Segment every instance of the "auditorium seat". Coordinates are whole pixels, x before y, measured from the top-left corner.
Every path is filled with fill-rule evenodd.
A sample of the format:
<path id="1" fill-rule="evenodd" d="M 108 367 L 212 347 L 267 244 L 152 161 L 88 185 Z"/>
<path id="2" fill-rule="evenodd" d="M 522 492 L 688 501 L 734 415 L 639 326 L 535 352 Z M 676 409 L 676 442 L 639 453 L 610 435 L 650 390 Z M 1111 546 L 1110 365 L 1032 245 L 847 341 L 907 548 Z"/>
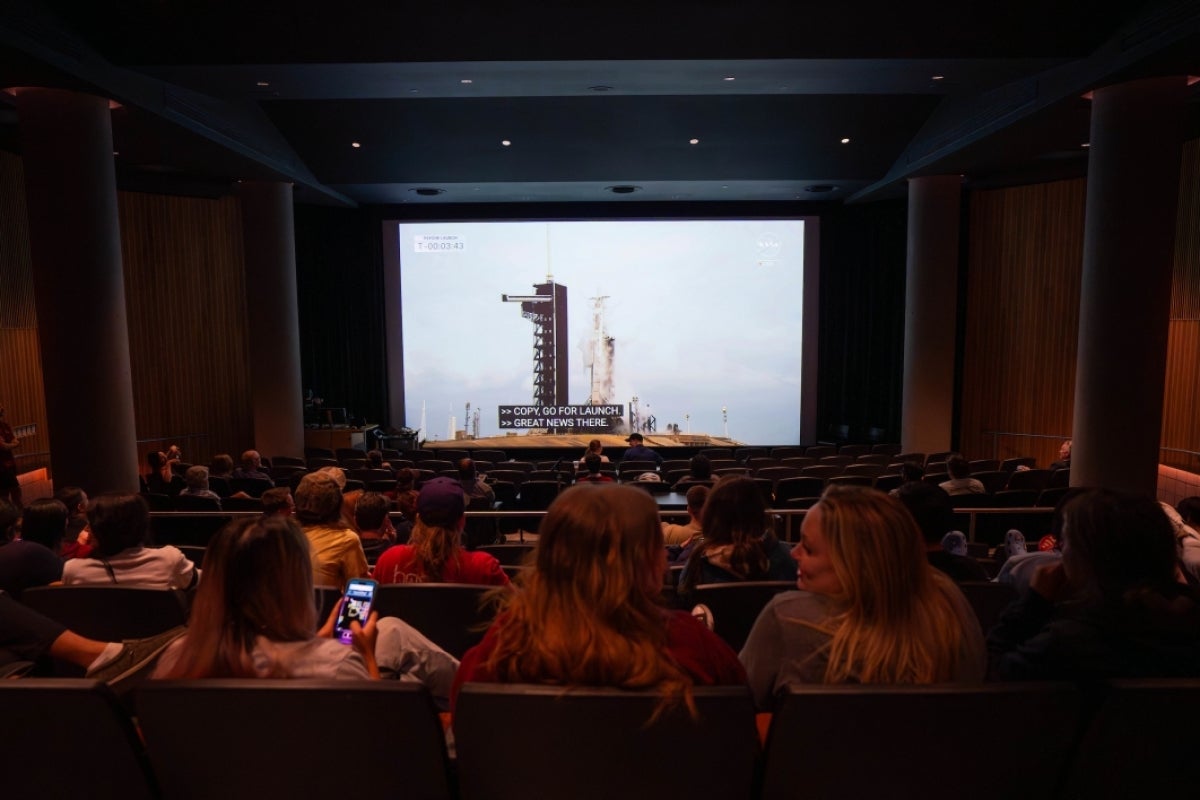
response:
<path id="1" fill-rule="evenodd" d="M 837 449 L 836 445 L 813 445 L 806 448 L 803 455 L 818 459 L 828 456 L 836 455 Z"/>
<path id="2" fill-rule="evenodd" d="M 996 470 L 976 471 L 972 470 L 971 477 L 976 479 L 983 483 L 989 494 L 1004 490 L 1007 484 L 1009 474 L 1002 470 Z"/>
<path id="3" fill-rule="evenodd" d="M 448 652 L 460 659 L 465 651 L 479 642 L 495 614 L 495 605 L 483 605 L 483 596 L 494 587 L 477 585 L 442 583 L 409 583 L 405 584 L 381 584 L 377 589 L 374 608 L 381 616 L 398 617 L 413 626 Z"/>
<path id="4" fill-rule="evenodd" d="M 252 497 L 256 498 L 260 498 L 263 492 L 273 487 L 273 483 L 271 480 L 258 478 L 230 478 L 230 488 L 232 493 L 244 492 Z"/>
<path id="5" fill-rule="evenodd" d="M 444 461 L 450 461 L 456 468 L 458 461 L 464 458 L 470 458 L 471 454 L 466 449 L 441 449 L 437 451 L 438 459 Z"/>
<path id="6" fill-rule="evenodd" d="M 1070 488 L 1065 486 L 1048 488 L 1041 491 L 1033 504 L 1037 507 L 1055 507 L 1061 499 L 1071 492 Z"/>
<path id="7" fill-rule="evenodd" d="M 694 720 L 682 705 L 669 708 L 656 715 L 660 702 L 659 693 L 605 688 L 570 688 L 543 685 L 466 683 L 458 698 L 454 723 L 461 800 L 529 800 L 533 798 L 570 798 L 574 800 L 663 800 L 670 797 L 691 800 L 751 800 L 759 748 L 752 700 L 746 687 L 692 687 L 698 714 Z M 519 720 L 519 733 L 509 724 Z"/>
<path id="8" fill-rule="evenodd" d="M 270 461 L 273 467 L 291 466 L 306 467 L 306 461 L 304 458 L 291 456 L 273 456 Z"/>
<path id="9" fill-rule="evenodd" d="M 970 471 L 973 476 L 979 472 L 992 471 L 999 470 L 1000 466 L 1000 462 L 995 459 L 978 459 L 967 462 Z"/>
<path id="10" fill-rule="evenodd" d="M 799 476 L 797 477 L 782 478 L 775 483 L 775 504 L 779 507 L 783 507 L 791 500 L 795 498 L 818 498 L 824 490 L 825 482 L 823 478 L 812 476 Z"/>
<path id="11" fill-rule="evenodd" d="M 797 588 L 795 581 L 737 581 L 731 582 L 696 585 L 688 600 L 690 605 L 703 604 L 711 610 L 714 623 L 713 631 L 730 645 L 735 652 L 740 651 L 758 615 L 775 594 Z"/>
<path id="12" fill-rule="evenodd" d="M 1006 488 L 1010 490 L 1030 490 L 1038 492 L 1047 487 L 1051 471 L 1042 469 L 1031 469 L 1029 470 L 1013 472 L 1010 477 Z"/>
<path id="13" fill-rule="evenodd" d="M 261 497 L 240 498 L 236 497 L 230 497 L 223 500 L 223 510 L 229 512 L 262 512 L 264 509 Z"/>
<path id="14" fill-rule="evenodd" d="M 295 474 L 303 474 L 307 472 L 307 467 L 303 465 L 285 464 L 279 464 L 270 468 L 269 473 L 273 481 L 278 485 L 286 485 Z"/>
<path id="15" fill-rule="evenodd" d="M 783 446 L 771 448 L 769 452 L 769 457 L 781 460 L 787 458 L 805 456 L 805 448 L 801 446 Z"/>
<path id="16" fill-rule="evenodd" d="M 837 451 L 837 455 L 848 456 L 855 458 L 861 455 L 870 453 L 870 446 L 863 444 L 844 444 L 839 447 Z"/>
<path id="17" fill-rule="evenodd" d="M 338 467 L 339 463 L 335 458 L 315 456 L 307 459 L 306 464 L 309 471 L 314 471 L 328 467 Z"/>
<path id="18" fill-rule="evenodd" d="M 781 466 L 790 467 L 799 469 L 817 464 L 817 459 L 813 457 L 801 455 L 794 455 L 785 457 L 779 460 Z"/>
<path id="19" fill-rule="evenodd" d="M 893 473 L 889 473 L 878 476 L 875 481 L 875 488 L 880 491 L 889 492 L 898 487 L 905 481 L 903 475 Z"/>
<path id="20" fill-rule="evenodd" d="M 187 623 L 189 600 L 187 594 L 182 591 L 103 584 L 39 587 L 26 589 L 20 598 L 23 604 L 60 623 L 81 636 L 104 642 L 117 642 L 127 639 L 150 637 Z M 83 668 L 63 662 L 55 664 L 58 675 L 82 676 Z"/>
<path id="21" fill-rule="evenodd" d="M 1004 584 L 987 581 L 964 581 L 958 585 L 974 611 L 985 636 L 998 621 L 1003 612 L 1011 602 L 1017 599 L 1017 594 L 1012 584 Z"/>
<path id="22" fill-rule="evenodd" d="M 1031 468 L 1035 468 L 1037 464 L 1035 457 L 1014 457 L 1005 459 L 1002 461 L 999 468 L 1003 471 L 1011 473 L 1015 471 L 1018 466 L 1025 466 Z"/>
<path id="23" fill-rule="evenodd" d="M 1195 791 L 1196 744 L 1190 733 L 1193 710 L 1200 705 L 1200 681 L 1193 679 L 1134 679 L 1114 680 L 1100 689 L 1102 698 L 1099 707 L 1084 731 L 1063 797 L 1103 800 L 1123 798 L 1161 798 L 1186 797 Z"/>
<path id="24" fill-rule="evenodd" d="M 711 460 L 720 460 L 724 459 L 735 460 L 733 448 L 724 447 L 702 448 L 698 454 L 706 456 Z"/>
<path id="25" fill-rule="evenodd" d="M 826 480 L 841 474 L 843 470 L 843 466 L 833 465 L 820 464 L 802 468 L 801 475 L 807 477 L 817 477 Z"/>
<path id="26" fill-rule="evenodd" d="M 107 686 L 92 680 L 52 678 L 44 679 L 0 680 L 0 717 L 5 735 L 0 753 L 0 785 L 4 798 L 96 798 L 100 800 L 150 800 L 159 796 L 157 785 L 137 732 L 127 713 Z"/>
<path id="27" fill-rule="evenodd" d="M 867 475 L 849 475 L 843 474 L 830 477 L 828 483 L 831 486 L 851 486 L 872 487 L 875 479 L 871 476 Z"/>
<path id="28" fill-rule="evenodd" d="M 218 512 L 222 510 L 221 500 L 214 498 L 182 494 L 174 498 L 175 510 L 186 512 Z"/>
<path id="29" fill-rule="evenodd" d="M 355 795 L 373 798 L 396 797 L 448 800 L 451 796 L 449 763 L 439 717 L 427 690 L 417 684 L 395 681 L 354 681 L 259 679 L 208 679 L 189 681 L 149 681 L 136 691 L 136 707 L 148 754 L 161 783 L 164 798 L 221 798 L 225 800 L 260 800 L 279 797 L 329 798 Z"/>
<path id="30" fill-rule="evenodd" d="M 525 561 L 527 555 L 535 549 L 535 544 L 492 544 L 479 546 L 476 550 L 488 553 L 497 559 L 501 565 L 522 565 Z"/>
<path id="31" fill-rule="evenodd" d="M 885 465 L 870 463 L 861 463 L 857 462 L 846 465 L 843 471 L 843 476 L 852 476 L 859 475 L 868 477 L 873 480 L 883 473 L 886 468 Z"/>
<path id="32" fill-rule="evenodd" d="M 882 453 L 861 454 L 855 458 L 855 464 L 873 464 L 885 468 L 893 462 L 893 458 L 890 454 Z"/>
<path id="33" fill-rule="evenodd" d="M 1074 685 L 1028 683 L 968 687 L 955 685 L 911 686 L 822 685 L 797 687 L 783 695 L 772 718 L 767 740 L 762 789 L 762 800 L 848 798 L 878 798 L 1004 800 L 1015 798 L 1038 800 L 1054 798 L 1067 765 L 1080 715 L 1080 699 Z"/>
<path id="34" fill-rule="evenodd" d="M 754 458 L 764 458 L 769 457 L 768 449 L 764 447 L 737 447 L 734 452 L 735 459 L 744 463 Z"/>
<path id="35" fill-rule="evenodd" d="M 506 461 L 507 457 L 503 451 L 497 450 L 482 449 L 474 451 L 474 457 L 476 461 L 483 460 L 489 461 L 495 464 Z"/>
<path id="36" fill-rule="evenodd" d="M 880 443 L 872 446 L 871 450 L 872 454 L 885 454 L 894 457 L 901 453 L 901 445 L 896 443 Z"/>

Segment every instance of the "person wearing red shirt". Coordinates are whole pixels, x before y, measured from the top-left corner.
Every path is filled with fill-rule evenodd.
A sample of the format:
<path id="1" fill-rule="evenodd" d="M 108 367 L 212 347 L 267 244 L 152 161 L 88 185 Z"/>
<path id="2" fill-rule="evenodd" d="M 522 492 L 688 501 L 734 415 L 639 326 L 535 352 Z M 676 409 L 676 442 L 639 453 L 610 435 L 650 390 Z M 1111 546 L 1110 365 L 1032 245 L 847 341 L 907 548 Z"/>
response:
<path id="1" fill-rule="evenodd" d="M 381 584 L 408 583 L 458 583 L 488 585 L 509 585 L 509 580 L 496 558 L 487 553 L 464 550 L 460 540 L 464 524 L 465 496 L 460 482 L 447 477 L 438 477 L 426 482 L 420 490 L 416 505 L 416 518 L 408 544 L 393 546 L 379 556 L 372 577 Z"/>
<path id="2" fill-rule="evenodd" d="M 686 612 L 666 610 L 658 601 L 667 558 L 654 499 L 637 488 L 612 484 L 575 486 L 563 492 L 551 505 L 540 526 L 536 563 L 520 580 L 521 589 L 500 598 L 501 612 L 481 643 L 465 653 L 452 689 L 451 708 L 462 685 L 468 682 L 511 682 L 660 690 L 665 705 L 690 704 L 690 689 L 696 685 L 746 685 L 747 675 L 732 648 Z"/>

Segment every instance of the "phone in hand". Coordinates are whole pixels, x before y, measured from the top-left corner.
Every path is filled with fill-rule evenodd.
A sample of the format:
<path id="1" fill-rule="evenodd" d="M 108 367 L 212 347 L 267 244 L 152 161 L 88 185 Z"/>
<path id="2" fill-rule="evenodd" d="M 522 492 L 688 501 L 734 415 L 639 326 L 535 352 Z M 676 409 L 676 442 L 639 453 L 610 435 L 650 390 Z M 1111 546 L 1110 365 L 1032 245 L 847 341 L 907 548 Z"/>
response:
<path id="1" fill-rule="evenodd" d="M 340 642 L 348 645 L 352 643 L 352 635 L 350 629 L 351 622 L 358 621 L 360 625 L 365 625 L 369 616 L 377 585 L 377 581 L 366 579 L 352 579 L 348 582 L 345 594 L 341 602 L 335 624 L 335 635 Z"/>

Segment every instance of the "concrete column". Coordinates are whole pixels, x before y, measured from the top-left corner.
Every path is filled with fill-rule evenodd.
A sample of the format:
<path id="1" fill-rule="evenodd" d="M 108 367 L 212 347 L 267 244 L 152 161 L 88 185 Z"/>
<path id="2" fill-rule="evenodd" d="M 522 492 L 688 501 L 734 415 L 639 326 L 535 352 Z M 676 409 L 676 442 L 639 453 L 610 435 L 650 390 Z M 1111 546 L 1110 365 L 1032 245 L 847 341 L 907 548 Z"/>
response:
<path id="1" fill-rule="evenodd" d="M 909 180 L 905 333 L 901 433 L 903 451 L 936 452 L 950 449 L 954 406 L 954 383 L 957 307 L 957 278 L 959 262 L 959 230 L 961 211 L 961 176 L 954 175 L 916 178 Z"/>
<path id="2" fill-rule="evenodd" d="M 138 462 L 109 100 L 58 89 L 31 88 L 18 90 L 17 107 L 22 144 L 39 337 L 54 485 L 79 485 L 91 494 L 113 490 L 138 490 Z"/>
<path id="3" fill-rule="evenodd" d="M 1075 399 L 1071 484 L 1078 486 L 1097 486 L 1155 495 L 1165 378 L 1174 242 L 1180 177 L 1186 79 L 1180 76 L 1141 80 L 1095 90 L 1092 107 Z"/>
<path id="4" fill-rule="evenodd" d="M 304 447 L 303 406 L 300 363 L 299 323 L 292 187 L 288 183 L 243 182 L 240 190 L 246 277 L 246 307 L 251 389 L 256 449 L 265 455 L 302 456 Z"/>

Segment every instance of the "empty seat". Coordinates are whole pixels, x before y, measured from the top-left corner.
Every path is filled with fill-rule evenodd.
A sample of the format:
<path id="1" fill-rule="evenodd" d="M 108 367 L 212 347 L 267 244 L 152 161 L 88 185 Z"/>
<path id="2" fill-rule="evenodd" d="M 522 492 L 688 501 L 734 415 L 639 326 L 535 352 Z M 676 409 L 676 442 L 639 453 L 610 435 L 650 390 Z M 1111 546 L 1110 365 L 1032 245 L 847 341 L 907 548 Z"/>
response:
<path id="1" fill-rule="evenodd" d="M 813 457 L 800 455 L 793 455 L 780 459 L 780 466 L 787 466 L 799 469 L 804 467 L 816 465 L 817 459 Z"/>
<path id="2" fill-rule="evenodd" d="M 1007 484 L 1009 474 L 1002 470 L 992 470 L 975 472 L 973 469 L 970 477 L 977 479 L 983 484 L 988 492 L 993 494 L 1004 489 Z"/>
<path id="3" fill-rule="evenodd" d="M 22 592 L 21 603 L 60 623 L 81 636 L 104 642 L 117 642 L 127 639 L 151 637 L 187 623 L 188 605 L 186 593 L 180 591 L 111 585 L 74 585 L 30 588 Z M 59 674 L 81 676 L 84 669 L 62 663 L 55 665 Z"/>
<path id="4" fill-rule="evenodd" d="M 1012 472 L 1006 488 L 1010 490 L 1030 490 L 1038 492 L 1047 487 L 1050 475 L 1049 470 L 1037 469 Z"/>
<path id="5" fill-rule="evenodd" d="M 762 792 L 763 800 L 845 798 L 1047 798 L 1055 798 L 1060 778 L 1068 762 L 1079 717 L 1079 696 L 1071 684 L 1027 684 L 972 686 L 868 686 L 834 685 L 797 687 L 784 694 L 772 718 L 767 740 Z"/>
<path id="6" fill-rule="evenodd" d="M 792 457 L 805 456 L 805 448 L 800 446 L 783 446 L 781 447 L 775 447 L 771 449 L 768 455 L 772 458 L 781 459 Z"/>
<path id="7" fill-rule="evenodd" d="M 703 584 L 696 586 L 689 598 L 690 603 L 706 605 L 712 613 L 714 625 L 712 630 L 736 651 L 740 651 L 758 615 L 770 600 L 778 593 L 796 589 L 796 581 L 736 581 L 724 583 Z"/>
<path id="8" fill-rule="evenodd" d="M 856 457 L 854 463 L 859 464 L 874 464 L 882 467 L 886 467 L 894 461 L 892 455 L 884 453 L 872 453 L 870 454 L 863 454 Z"/>
<path id="9" fill-rule="evenodd" d="M 987 581 L 967 581 L 957 584 L 973 609 L 985 635 L 994 627 L 1009 604 L 1017 599 L 1016 589 L 1010 584 L 1004 584 Z"/>
<path id="10" fill-rule="evenodd" d="M 1031 468 L 1035 468 L 1037 464 L 1035 457 L 1015 457 L 1004 459 L 1001 463 L 999 468 L 1004 471 L 1009 472 L 1013 472 L 1019 466 L 1025 466 Z"/>
<path id="11" fill-rule="evenodd" d="M 503 451 L 486 449 L 480 449 L 473 452 L 476 461 L 482 460 L 491 462 L 494 464 L 505 461 L 507 457 Z"/>
<path id="12" fill-rule="evenodd" d="M 165 798 L 213 798 L 256 800 L 273 797 L 336 797 L 353 794 L 376 798 L 401 796 L 429 800 L 450 800 L 449 762 L 439 717 L 427 690 L 417 684 L 395 681 L 345 681 L 266 679 L 209 679 L 190 681 L 149 681 L 136 691 L 136 705 L 146 747 Z"/>
<path id="13" fill-rule="evenodd" d="M 414 627 L 445 650 L 460 659 L 465 651 L 482 639 L 484 630 L 494 617 L 495 608 L 492 604 L 484 605 L 483 596 L 493 587 L 476 585 L 441 583 L 413 583 L 409 584 L 383 584 L 378 587 L 374 607 L 380 616 L 392 616 L 400 618 Z"/>
<path id="14" fill-rule="evenodd" d="M 750 800 L 759 750 L 752 700 L 746 687 L 692 687 L 698 715 L 694 720 L 683 706 L 671 708 L 655 716 L 661 697 L 655 692 L 535 685 L 467 683 L 458 696 L 454 726 L 457 749 L 459 786 L 462 800 L 528 800 L 532 798 L 571 798 L 575 800 L 661 800 L 675 796 L 692 800 Z M 703 753 L 719 760 L 719 768 L 704 768 L 690 760 Z M 520 721 L 519 735 L 506 723 Z"/>
<path id="15" fill-rule="evenodd" d="M 901 451 L 901 445 L 896 443 L 880 443 L 872 446 L 871 452 L 874 454 L 885 454 L 891 456 L 897 456 Z"/>
<path id="16" fill-rule="evenodd" d="M 306 467 L 306 461 L 304 458 L 291 456 L 272 456 L 271 461 L 272 467 L 289 466 L 293 466 Z"/>
<path id="17" fill-rule="evenodd" d="M 802 476 L 779 479 L 775 484 L 775 504 L 781 508 L 794 498 L 818 498 L 825 489 L 825 480 L 815 476 Z"/>
<path id="18" fill-rule="evenodd" d="M 995 459 L 977 459 L 968 462 L 969 470 L 973 475 L 978 472 L 998 470 L 1000 462 Z"/>
<path id="19" fill-rule="evenodd" d="M 99 798 L 103 800 L 148 800 L 160 796 L 139 736 L 127 713 L 107 686 L 97 681 L 55 678 L 45 679 L 0 680 L 0 714 L 5 734 L 0 760 L 3 794 L 7 798 Z"/>
<path id="20" fill-rule="evenodd" d="M 844 467 L 854 462 L 855 457 L 851 455 L 832 455 L 828 456 L 824 456 L 819 459 L 818 464 L 823 465 L 836 465 Z"/>
<path id="21" fill-rule="evenodd" d="M 230 478 L 230 488 L 232 493 L 243 492 L 255 498 L 261 497 L 262 493 L 274 486 L 273 482 L 268 479 L 254 478 Z"/>
<path id="22" fill-rule="evenodd" d="M 838 447 L 837 454 L 839 455 L 855 457 L 870 453 L 870 446 L 863 444 L 845 444 Z"/>
<path id="23" fill-rule="evenodd" d="M 883 473 L 887 466 L 874 463 L 864 463 L 856 462 L 846 466 L 843 471 L 843 476 L 854 476 L 859 475 L 868 477 L 874 479 Z"/>
<path id="24" fill-rule="evenodd" d="M 848 475 L 844 474 L 830 477 L 828 481 L 829 485 L 871 487 L 874 483 L 874 477 L 867 475 Z"/>
<path id="25" fill-rule="evenodd" d="M 821 464 L 802 468 L 801 476 L 818 477 L 826 480 L 841 474 L 844 467 L 837 465 L 830 465 Z"/>
<path id="26" fill-rule="evenodd" d="M 815 445 L 807 447 L 803 454 L 807 456 L 819 459 L 828 456 L 836 455 L 837 449 L 836 445 Z"/>
<path id="27" fill-rule="evenodd" d="M 188 511 L 203 512 L 207 511 L 218 512 L 222 510 L 221 501 L 214 498 L 181 494 L 174 498 L 175 509 L 179 511 Z"/>

